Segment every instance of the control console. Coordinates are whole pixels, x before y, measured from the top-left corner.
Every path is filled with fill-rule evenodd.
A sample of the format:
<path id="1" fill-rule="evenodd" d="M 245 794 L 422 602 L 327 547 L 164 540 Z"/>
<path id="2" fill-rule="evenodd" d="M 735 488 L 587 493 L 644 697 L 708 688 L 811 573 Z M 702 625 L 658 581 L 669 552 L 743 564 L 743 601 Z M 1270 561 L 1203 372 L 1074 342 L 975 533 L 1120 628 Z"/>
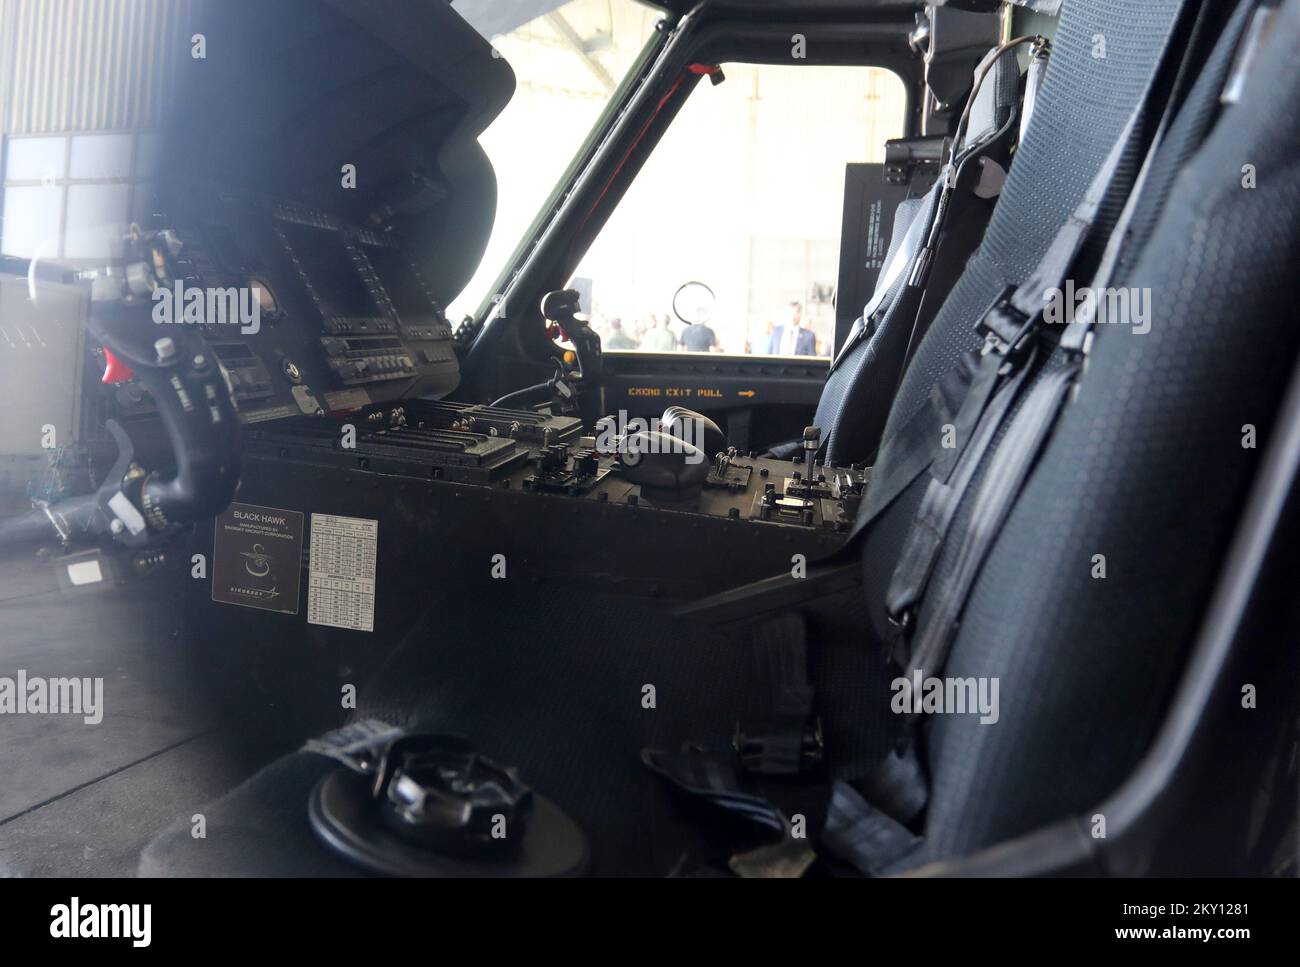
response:
<path id="1" fill-rule="evenodd" d="M 402 535 L 401 542 L 433 557 L 472 562 L 503 554 L 515 569 L 543 579 L 559 573 L 580 584 L 611 585 L 623 591 L 685 599 L 715 592 L 790 569 L 800 554 L 807 563 L 834 552 L 846 537 L 869 481 L 870 469 L 765 458 L 725 449 L 691 467 L 681 487 L 663 487 L 659 476 L 641 473 L 642 459 L 682 460 L 684 454 L 633 454 L 622 441 L 584 434 L 580 420 L 506 408 L 419 400 L 407 400 L 358 412 L 343 421 L 301 418 L 246 429 L 240 501 L 270 508 L 377 520 L 379 534 Z"/>

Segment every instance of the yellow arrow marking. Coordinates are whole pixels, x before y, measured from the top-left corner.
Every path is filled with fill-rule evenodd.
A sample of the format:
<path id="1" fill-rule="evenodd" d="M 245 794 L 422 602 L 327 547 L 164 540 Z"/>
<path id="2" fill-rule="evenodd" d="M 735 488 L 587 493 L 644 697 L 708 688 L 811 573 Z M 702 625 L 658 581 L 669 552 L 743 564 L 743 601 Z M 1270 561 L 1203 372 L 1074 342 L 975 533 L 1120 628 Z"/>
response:
<path id="1" fill-rule="evenodd" d="M 738 391 L 738 395 L 742 397 L 747 397 L 751 398 L 756 395 L 755 391 L 750 390 L 748 391 Z"/>

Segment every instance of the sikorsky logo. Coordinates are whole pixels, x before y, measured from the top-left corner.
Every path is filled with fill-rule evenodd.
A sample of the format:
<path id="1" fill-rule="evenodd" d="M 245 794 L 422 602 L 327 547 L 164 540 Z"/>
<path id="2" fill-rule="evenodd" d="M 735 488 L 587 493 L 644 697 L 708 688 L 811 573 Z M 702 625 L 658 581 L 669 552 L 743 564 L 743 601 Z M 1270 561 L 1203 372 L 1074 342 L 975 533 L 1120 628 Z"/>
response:
<path id="1" fill-rule="evenodd" d="M 131 939 L 133 947 L 148 947 L 151 942 L 151 904 L 82 904 L 75 895 L 68 904 L 57 904 L 51 908 L 50 936 L 57 939 Z"/>
<path id="2" fill-rule="evenodd" d="M 155 324 L 238 325 L 242 334 L 253 335 L 260 331 L 261 300 L 253 287 L 206 288 L 186 285 L 178 279 L 172 288 L 156 287 L 152 294 L 154 305 L 151 316 Z"/>

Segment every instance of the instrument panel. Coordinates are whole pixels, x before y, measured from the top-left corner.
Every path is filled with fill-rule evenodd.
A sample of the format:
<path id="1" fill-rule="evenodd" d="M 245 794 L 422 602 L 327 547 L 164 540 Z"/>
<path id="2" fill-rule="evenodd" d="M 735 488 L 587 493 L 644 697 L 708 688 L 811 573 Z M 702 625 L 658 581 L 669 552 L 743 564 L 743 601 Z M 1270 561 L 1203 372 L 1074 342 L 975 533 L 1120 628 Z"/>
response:
<path id="1" fill-rule="evenodd" d="M 342 413 L 408 396 L 441 397 L 455 389 L 460 379 L 450 323 L 398 235 L 349 224 L 324 211 L 216 190 L 185 190 L 180 205 L 170 207 L 166 217 L 180 247 L 175 261 L 183 276 L 165 301 L 175 302 L 171 323 L 198 325 L 228 374 L 242 423 L 253 424 L 289 417 Z M 129 385 L 114 388 L 119 398 L 134 398 Z"/>

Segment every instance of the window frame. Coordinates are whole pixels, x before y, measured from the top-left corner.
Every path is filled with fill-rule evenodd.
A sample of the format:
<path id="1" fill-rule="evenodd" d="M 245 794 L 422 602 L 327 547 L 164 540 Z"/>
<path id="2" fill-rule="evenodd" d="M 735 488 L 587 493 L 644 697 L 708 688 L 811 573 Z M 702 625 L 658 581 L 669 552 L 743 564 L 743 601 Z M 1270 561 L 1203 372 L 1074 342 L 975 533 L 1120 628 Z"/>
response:
<path id="1" fill-rule="evenodd" d="M 528 372 L 547 368 L 555 349 L 542 328 L 536 299 L 570 279 L 590 245 L 693 88 L 682 82 L 693 66 L 726 62 L 750 64 L 790 64 L 791 31 L 806 36 L 813 52 L 797 66 L 875 67 L 892 71 L 904 83 L 905 136 L 920 131 L 924 66 L 908 44 L 913 19 L 885 12 L 870 20 L 833 14 L 796 23 L 783 18 L 728 20 L 726 10 L 714 15 L 698 7 L 690 13 L 663 21 L 662 42 L 647 51 L 645 70 L 629 72 L 626 102 L 612 101 L 602 128 L 599 124 L 570 168 L 573 177 L 562 179 L 545 208 L 498 277 L 495 294 L 474 318 L 462 371 L 472 385 L 508 385 Z M 498 364 L 501 352 L 515 357 L 519 364 L 505 368 L 515 375 L 503 381 Z M 517 307 L 507 314 L 494 311 L 498 302 Z M 704 74 L 695 71 L 694 82 L 703 82 Z"/>
<path id="2" fill-rule="evenodd" d="M 45 256 L 73 266 L 97 265 L 102 259 L 94 257 L 66 257 L 70 188 L 84 186 L 127 186 L 123 224 L 132 224 L 139 190 L 143 187 L 147 192 L 157 179 L 155 171 L 141 171 L 141 143 L 146 137 L 158 137 L 158 129 L 150 127 L 129 127 L 131 128 L 43 132 L 28 132 L 4 135 L 0 153 L 0 218 L 4 218 L 8 189 L 13 188 L 55 188 L 59 191 L 58 251 Z M 130 157 L 129 174 L 124 176 L 72 177 L 73 146 L 79 139 L 99 137 L 124 137 L 130 137 Z M 10 178 L 9 165 L 11 145 L 18 141 L 63 139 L 63 174 L 54 178 L 21 179 Z"/>
<path id="3" fill-rule="evenodd" d="M 488 315 L 503 298 L 503 294 L 516 273 L 516 268 L 537 242 L 544 228 L 556 214 L 569 194 L 579 174 L 586 168 L 617 117 L 624 111 L 631 97 L 646 80 L 646 71 L 661 51 L 668 38 L 666 29 L 656 29 L 637 56 L 550 192 L 546 197 L 495 277 L 492 285 L 469 318 L 476 327 L 483 325 Z M 644 3 L 653 9 L 662 9 L 652 3 Z"/>
<path id="4" fill-rule="evenodd" d="M 886 74 L 897 83 L 902 95 L 902 129 L 888 137 L 902 137 L 912 128 L 909 119 L 913 98 L 906 79 L 890 67 L 872 64 L 819 63 L 804 65 L 787 62 L 725 60 L 717 64 L 723 75 L 738 68 L 760 68 L 836 70 L 863 72 L 864 80 L 867 72 L 876 71 Z M 832 307 L 831 331 L 824 344 L 831 350 L 827 353 L 802 356 L 790 356 L 768 353 L 766 349 L 752 348 L 746 352 L 714 348 L 703 351 L 686 350 L 679 344 L 675 350 L 603 348 L 603 352 L 620 356 L 689 354 L 709 358 L 750 358 L 826 360 L 834 357 L 836 334 Z M 804 262 L 815 261 L 815 248 L 830 239 L 800 237 L 776 238 L 765 235 L 751 235 L 747 240 L 750 281 L 749 290 L 742 295 L 747 304 L 754 296 L 755 269 L 765 260 L 764 248 L 773 245 L 791 245 L 799 249 Z M 610 210 L 607 218 L 585 247 L 574 268 L 575 276 L 581 276 L 584 261 L 599 242 L 619 206 L 627 203 L 627 197 L 645 173 L 642 169 L 629 179 L 624 195 Z M 809 282 L 795 300 L 800 304 L 806 320 L 814 304 L 834 304 L 833 298 L 821 301 L 813 297 L 813 283 Z M 662 147 L 663 139 L 672 128 L 670 123 L 645 155 L 644 161 L 649 162 Z M 862 162 L 847 158 L 839 162 L 840 167 L 853 163 L 882 164 L 884 151 L 876 161 Z M 693 86 L 683 99 L 682 108 L 686 107 L 699 89 Z M 715 335 L 715 347 L 722 344 L 718 329 L 711 319 L 710 325 Z M 843 243 L 837 236 L 834 264 L 838 267 L 839 246 Z M 746 332 L 745 343 L 753 345 L 753 334 Z M 833 276 L 829 280 L 833 291 L 839 280 Z M 842 208 L 835 213 L 837 224 L 842 214 Z M 681 123 L 675 116 L 672 124 Z M 747 319 L 746 328 L 753 321 Z"/>

